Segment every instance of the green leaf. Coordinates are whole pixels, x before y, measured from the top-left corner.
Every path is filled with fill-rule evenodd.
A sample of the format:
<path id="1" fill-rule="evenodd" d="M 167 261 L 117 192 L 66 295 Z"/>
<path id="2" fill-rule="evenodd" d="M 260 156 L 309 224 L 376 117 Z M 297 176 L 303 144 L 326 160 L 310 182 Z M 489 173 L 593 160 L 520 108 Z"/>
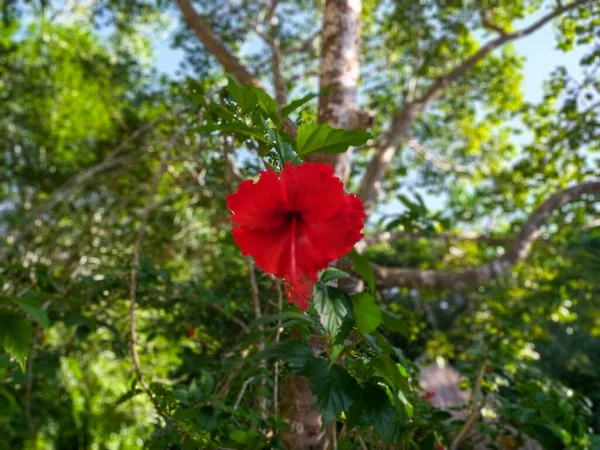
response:
<path id="1" fill-rule="evenodd" d="M 359 332 L 366 334 L 368 334 L 375 330 L 381 322 L 382 318 L 381 309 L 376 305 L 374 297 L 368 292 L 363 293 L 351 296 L 356 326 Z"/>
<path id="2" fill-rule="evenodd" d="M 354 263 L 356 273 L 367 283 L 371 292 L 375 292 L 375 280 L 371 265 L 369 261 L 365 257 L 361 255 L 354 249 L 347 255 Z"/>
<path id="3" fill-rule="evenodd" d="M 278 119 L 277 114 L 277 106 L 276 101 L 265 92 L 260 89 L 256 88 L 252 88 L 255 95 L 258 100 L 258 104 L 267 117 L 271 118 L 276 123 Z"/>
<path id="4" fill-rule="evenodd" d="M 197 130 L 200 132 L 208 132 L 219 131 L 232 134 L 243 137 L 249 137 L 268 144 L 272 143 L 265 137 L 262 129 L 258 127 L 250 127 L 240 122 L 236 123 L 220 124 L 213 124 L 200 126 Z"/>
<path id="5" fill-rule="evenodd" d="M 295 373 L 302 373 L 308 363 L 315 359 L 312 348 L 305 343 L 294 339 L 287 339 L 274 344 L 256 355 L 256 358 L 261 359 L 271 360 L 273 359 L 286 361 L 289 365 L 291 370 Z"/>
<path id="6" fill-rule="evenodd" d="M 406 373 L 405 369 L 401 372 L 397 364 L 393 361 L 389 355 L 382 355 L 371 363 L 372 367 L 378 375 L 385 379 L 388 384 L 397 390 L 407 393 L 410 393 L 410 387 L 406 378 L 404 377 L 402 372 Z"/>
<path id="7" fill-rule="evenodd" d="M 25 370 L 25 364 L 33 336 L 33 328 L 24 316 L 7 312 L 6 314 L 0 314 L 0 346 L 16 360 L 20 364 L 23 371 Z"/>
<path id="8" fill-rule="evenodd" d="M 361 400 L 354 403 L 347 415 L 348 420 L 347 424 L 350 429 L 357 425 L 372 425 L 377 434 L 379 434 L 386 444 L 390 444 L 394 437 L 397 425 L 396 410 L 390 402 L 389 398 L 385 391 L 374 385 L 368 385 L 361 391 Z"/>
<path id="9" fill-rule="evenodd" d="M 281 114 L 283 120 L 290 114 L 294 111 L 302 106 L 314 98 L 319 97 L 320 94 L 316 93 L 311 93 L 301 98 L 294 100 L 287 105 L 282 108 Z"/>
<path id="10" fill-rule="evenodd" d="M 565 444 L 558 433 L 548 426 L 536 424 L 524 424 L 518 426 L 518 429 L 537 441 L 538 441 L 545 450 L 561 450 L 565 448 Z"/>
<path id="11" fill-rule="evenodd" d="M 233 78 L 229 77 L 228 90 L 231 96 L 242 112 L 246 114 L 254 110 L 258 103 L 257 95 L 255 95 L 254 88 L 250 87 L 244 86 L 239 85 Z"/>
<path id="12" fill-rule="evenodd" d="M 344 291 L 331 287 L 329 287 L 320 282 L 315 285 L 315 290 L 314 299 L 312 303 L 319 316 L 320 321 L 324 328 L 335 340 L 342 330 L 347 330 L 343 323 L 352 319 L 351 306 Z"/>
<path id="13" fill-rule="evenodd" d="M 308 323 L 312 325 L 318 326 L 318 325 L 315 319 L 306 314 L 297 312 L 289 311 L 285 311 L 281 313 L 276 313 L 268 315 L 262 316 L 261 318 L 257 319 L 250 323 L 250 327 L 254 328 L 258 326 L 280 321 L 281 320 L 301 320 Z"/>
<path id="14" fill-rule="evenodd" d="M 314 152 L 327 153 L 343 153 L 351 146 L 356 146 L 363 145 L 372 137 L 370 133 L 362 130 L 349 131 L 341 129 L 336 129 L 326 124 L 303 124 L 298 127 L 297 141 L 297 154 L 302 155 Z"/>
<path id="15" fill-rule="evenodd" d="M 386 310 L 381 310 L 382 320 L 385 326 L 388 330 L 396 332 L 407 337 L 408 333 L 407 327 L 404 321 L 398 316 Z"/>
<path id="16" fill-rule="evenodd" d="M 345 369 L 335 363 L 331 368 L 328 362 L 325 358 L 316 358 L 307 365 L 306 371 L 306 375 L 309 379 L 311 389 L 317 398 L 317 403 L 320 411 L 323 417 L 323 422 L 327 423 L 334 419 L 343 412 L 348 410 L 354 401 L 360 398 L 360 388 L 356 382 Z"/>
<path id="17" fill-rule="evenodd" d="M 12 298 L 6 298 L 0 299 L 0 302 L 9 302 L 16 305 L 23 311 L 26 313 L 41 326 L 44 328 L 49 328 L 49 320 L 46 312 L 39 307 L 34 300 L 25 298 Z"/>
<path id="18" fill-rule="evenodd" d="M 320 281 L 323 283 L 326 283 L 330 281 L 342 278 L 350 278 L 349 274 L 339 269 L 333 267 L 329 267 L 322 273 Z"/>

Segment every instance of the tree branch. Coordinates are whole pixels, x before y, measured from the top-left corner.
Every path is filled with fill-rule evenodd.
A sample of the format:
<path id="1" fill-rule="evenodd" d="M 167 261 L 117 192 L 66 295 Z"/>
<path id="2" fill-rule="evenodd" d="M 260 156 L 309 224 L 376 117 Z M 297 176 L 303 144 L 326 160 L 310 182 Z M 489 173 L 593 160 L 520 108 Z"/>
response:
<path id="1" fill-rule="evenodd" d="M 480 366 L 477 376 L 474 383 L 471 398 L 471 411 L 463 427 L 453 441 L 450 447 L 451 450 L 458 450 L 461 443 L 463 442 L 474 427 L 479 419 L 482 405 L 481 404 L 482 389 L 481 388 L 484 376 L 487 366 L 487 361 L 485 358 Z"/>
<path id="2" fill-rule="evenodd" d="M 595 0 L 576 0 L 566 5 L 557 7 L 551 12 L 545 15 L 526 28 L 510 33 L 501 35 L 485 44 L 474 54 L 457 66 L 433 82 L 423 95 L 413 100 L 406 102 L 400 112 L 395 115 L 385 137 L 377 147 L 376 152 L 365 174 L 360 187 L 359 194 L 367 209 L 372 209 L 380 189 L 381 181 L 385 175 L 386 170 L 395 155 L 397 147 L 408 139 L 413 123 L 429 103 L 440 97 L 446 88 L 468 72 L 475 65 L 493 51 L 508 43 L 531 34 L 563 13 Z"/>
<path id="3" fill-rule="evenodd" d="M 177 0 L 177 3 L 187 23 L 194 32 L 207 51 L 216 58 L 220 65 L 229 73 L 233 74 L 240 83 L 259 87 L 259 83 L 237 58 L 222 43 L 207 24 L 197 13 L 189 0 Z"/>
<path id="4" fill-rule="evenodd" d="M 236 57 L 226 48 L 204 20 L 200 17 L 191 4 L 189 0 L 177 0 L 177 3 L 187 23 L 194 32 L 199 40 L 207 51 L 216 58 L 225 71 L 234 75 L 238 82 L 245 85 L 250 85 L 258 88 L 263 89 L 259 82 Z M 297 127 L 295 123 L 288 118 L 282 123 L 282 130 L 291 137 L 295 139 L 297 132 Z"/>
<path id="5" fill-rule="evenodd" d="M 423 159 L 438 169 L 449 172 L 457 172 L 472 175 L 473 171 L 471 167 L 465 165 L 448 163 L 444 161 L 437 155 L 414 139 L 412 139 L 407 142 L 408 146 L 412 148 L 423 157 Z"/>
<path id="6" fill-rule="evenodd" d="M 528 255 L 532 243 L 538 236 L 539 230 L 553 212 L 566 204 L 586 195 L 600 195 L 600 181 L 597 180 L 574 186 L 554 194 L 535 210 L 526 222 L 520 232 L 502 257 L 474 268 L 456 272 L 451 272 L 432 270 L 423 270 L 408 268 L 387 268 L 372 263 L 374 274 L 379 288 L 402 287 L 439 290 L 448 289 L 460 289 L 485 283 L 505 274 Z"/>

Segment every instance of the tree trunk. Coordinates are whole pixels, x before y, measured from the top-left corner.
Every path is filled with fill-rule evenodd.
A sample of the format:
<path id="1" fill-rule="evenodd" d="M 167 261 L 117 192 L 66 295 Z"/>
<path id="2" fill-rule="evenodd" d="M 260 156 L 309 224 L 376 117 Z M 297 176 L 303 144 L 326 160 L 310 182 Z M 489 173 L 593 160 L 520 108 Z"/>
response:
<path id="1" fill-rule="evenodd" d="M 361 0 L 326 0 L 321 39 L 321 60 L 320 89 L 333 89 L 330 93 L 319 98 L 318 121 L 339 128 L 352 129 L 365 127 L 365 118 L 368 124 L 369 117 L 357 109 L 357 86 L 359 74 L 359 47 Z M 281 408 L 282 416 L 290 425 L 291 431 L 280 435 L 289 450 L 323 450 L 329 447 L 329 438 L 324 430 L 321 418 L 307 379 L 303 377 L 295 377 L 284 380 L 281 391 Z M 321 161 L 330 164 L 339 178 L 345 181 L 350 173 L 350 152 L 340 154 L 308 154 L 307 160 L 314 162 Z"/>

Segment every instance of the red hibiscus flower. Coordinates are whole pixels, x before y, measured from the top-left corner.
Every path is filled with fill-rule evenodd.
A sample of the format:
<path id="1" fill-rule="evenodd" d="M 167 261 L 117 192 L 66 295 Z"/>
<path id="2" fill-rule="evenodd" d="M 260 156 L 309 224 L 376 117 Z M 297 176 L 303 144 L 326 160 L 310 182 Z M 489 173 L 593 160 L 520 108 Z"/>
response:
<path id="1" fill-rule="evenodd" d="M 286 165 L 279 176 L 272 170 L 262 171 L 258 181 L 247 180 L 240 184 L 237 191 L 227 197 L 227 205 L 232 212 L 233 236 L 243 255 L 252 255 L 258 267 L 285 280 L 286 295 L 291 302 L 297 304 L 304 312 L 308 307 L 308 301 L 312 294 L 312 285 L 318 279 L 317 272 L 326 268 L 332 262 L 347 254 L 363 236 L 361 232 L 366 215 L 361 201 L 355 196 L 344 193 L 342 182 L 334 176 L 332 168 L 325 163 L 303 163 L 297 166 Z"/>

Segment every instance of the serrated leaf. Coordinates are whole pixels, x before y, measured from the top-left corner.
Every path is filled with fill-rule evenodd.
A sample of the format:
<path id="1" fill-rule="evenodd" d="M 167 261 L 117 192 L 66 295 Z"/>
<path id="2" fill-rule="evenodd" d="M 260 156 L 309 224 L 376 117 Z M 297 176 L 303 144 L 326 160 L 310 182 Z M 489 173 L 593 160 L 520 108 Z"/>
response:
<path id="1" fill-rule="evenodd" d="M 323 283 L 327 283 L 334 280 L 342 278 L 350 278 L 349 274 L 339 269 L 332 267 L 328 267 L 322 274 L 320 280 Z"/>
<path id="2" fill-rule="evenodd" d="M 334 341 L 343 329 L 349 331 L 347 327 L 344 327 L 344 322 L 352 320 L 351 306 L 344 292 L 338 289 L 327 286 L 320 282 L 315 284 L 313 305 L 319 316 L 320 321 L 327 332 L 331 335 Z"/>
<path id="3" fill-rule="evenodd" d="M 282 360 L 287 362 L 291 370 L 295 373 L 302 373 L 309 362 L 315 359 L 312 348 L 305 343 L 294 339 L 287 339 L 274 344 L 256 355 L 256 358 L 270 360 Z"/>
<path id="4" fill-rule="evenodd" d="M 20 364 L 23 371 L 25 370 L 25 364 L 29 351 L 33 336 L 33 328 L 24 316 L 11 313 L 0 314 L 0 347 L 6 351 L 13 358 Z"/>
<path id="5" fill-rule="evenodd" d="M 372 425 L 376 433 L 384 440 L 386 444 L 390 444 L 394 437 L 396 430 L 397 423 L 396 410 L 390 402 L 389 398 L 385 391 L 374 385 L 368 385 L 362 390 L 361 397 L 361 401 L 354 403 L 347 416 L 347 424 L 350 429 L 357 425 Z"/>
<path id="6" fill-rule="evenodd" d="M 357 383 L 348 373 L 345 369 L 340 366 L 335 364 L 330 368 L 328 362 L 325 358 L 316 358 L 308 364 L 306 370 L 306 375 L 309 379 L 311 389 L 317 398 L 317 403 L 320 411 L 323 417 L 323 422 L 327 423 L 334 419 L 343 412 L 348 411 L 354 401 L 360 398 L 360 389 Z"/>
<path id="7" fill-rule="evenodd" d="M 356 326 L 359 332 L 366 334 L 373 332 L 378 327 L 382 319 L 381 309 L 377 306 L 373 297 L 370 293 L 363 293 L 351 296 L 351 298 Z"/>
<path id="8" fill-rule="evenodd" d="M 366 282 L 371 292 L 374 293 L 375 291 L 375 280 L 371 265 L 367 258 L 360 254 L 354 249 L 347 256 L 353 261 L 356 273 Z"/>
<path id="9" fill-rule="evenodd" d="M 349 131 L 341 129 L 336 129 L 326 124 L 303 124 L 298 127 L 297 141 L 297 154 L 302 155 L 314 152 L 327 153 L 343 153 L 351 146 L 357 146 L 365 144 L 372 136 L 368 132 L 361 130 L 357 130 Z"/>

